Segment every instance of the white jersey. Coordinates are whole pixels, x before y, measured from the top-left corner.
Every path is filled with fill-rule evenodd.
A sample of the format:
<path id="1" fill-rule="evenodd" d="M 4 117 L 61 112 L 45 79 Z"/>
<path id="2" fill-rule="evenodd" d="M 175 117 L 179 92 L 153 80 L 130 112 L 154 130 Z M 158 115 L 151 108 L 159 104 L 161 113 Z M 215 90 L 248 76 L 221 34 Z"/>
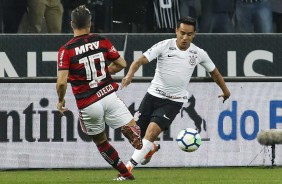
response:
<path id="1" fill-rule="evenodd" d="M 157 64 L 154 77 L 149 88 L 147 92 L 156 97 L 169 99 L 173 101 L 182 102 L 187 102 L 188 98 L 188 94 L 187 90 L 186 90 L 194 70 L 197 65 L 198 64 L 202 65 L 208 73 L 215 69 L 215 65 L 205 51 L 191 43 L 189 48 L 185 52 L 179 49 L 176 44 L 176 38 L 175 38 L 162 41 L 156 44 L 142 54 L 148 59 L 149 63 L 157 57 Z"/>

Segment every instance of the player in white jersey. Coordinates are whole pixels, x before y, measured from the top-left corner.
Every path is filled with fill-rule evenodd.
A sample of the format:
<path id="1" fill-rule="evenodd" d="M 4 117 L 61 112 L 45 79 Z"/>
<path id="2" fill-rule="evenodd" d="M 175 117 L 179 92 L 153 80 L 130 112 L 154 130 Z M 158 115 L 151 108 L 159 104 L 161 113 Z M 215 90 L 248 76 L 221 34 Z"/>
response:
<path id="1" fill-rule="evenodd" d="M 194 45 L 192 42 L 196 32 L 196 21 L 190 17 L 183 17 L 178 20 L 176 31 L 176 38 L 164 40 L 156 44 L 149 49 L 138 59 L 132 63 L 126 76 L 122 80 L 121 88 L 126 87 L 132 81 L 134 74 L 140 66 L 150 62 L 157 58 L 157 64 L 154 77 L 148 90 L 140 105 L 138 112 L 140 116 L 137 122 L 141 129 L 143 140 L 143 146 L 141 150 L 135 150 L 130 160 L 127 164 L 127 168 L 130 170 L 134 168 L 138 163 L 145 164 L 149 162 L 152 156 L 160 147 L 154 142 L 157 138 L 159 134 L 168 128 L 179 112 L 184 102 L 187 102 L 188 98 L 187 86 L 191 78 L 193 71 L 198 64 L 202 65 L 221 89 L 223 93 L 218 97 L 223 97 L 223 102 L 230 97 L 230 93 L 222 76 L 206 52 L 202 49 Z"/>

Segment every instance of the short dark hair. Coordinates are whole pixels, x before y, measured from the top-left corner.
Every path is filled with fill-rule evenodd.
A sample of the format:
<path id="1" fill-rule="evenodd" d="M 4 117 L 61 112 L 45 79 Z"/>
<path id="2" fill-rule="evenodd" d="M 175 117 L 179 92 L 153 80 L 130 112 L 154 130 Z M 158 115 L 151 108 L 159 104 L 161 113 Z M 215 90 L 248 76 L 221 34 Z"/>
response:
<path id="1" fill-rule="evenodd" d="M 71 19 L 73 24 L 73 28 L 76 29 L 81 29 L 86 28 L 91 26 L 91 13 L 89 9 L 84 5 L 80 5 L 72 11 L 71 15 Z"/>
<path id="2" fill-rule="evenodd" d="M 177 28 L 179 28 L 181 23 L 191 25 L 193 26 L 195 31 L 196 31 L 196 20 L 193 18 L 188 16 L 184 16 L 180 18 L 177 22 Z"/>

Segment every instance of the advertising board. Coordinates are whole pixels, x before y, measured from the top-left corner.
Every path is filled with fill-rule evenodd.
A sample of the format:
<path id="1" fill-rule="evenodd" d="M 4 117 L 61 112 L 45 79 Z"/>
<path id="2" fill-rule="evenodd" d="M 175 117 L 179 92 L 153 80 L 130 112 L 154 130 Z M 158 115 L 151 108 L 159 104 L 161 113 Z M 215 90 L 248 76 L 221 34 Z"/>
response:
<path id="1" fill-rule="evenodd" d="M 190 100 L 183 107 L 170 128 L 159 136 L 161 148 L 146 167 L 187 167 L 210 166 L 248 166 L 271 165 L 271 149 L 259 144 L 256 138 L 261 129 L 282 128 L 282 82 L 226 82 L 232 94 L 230 99 L 223 103 L 221 98 L 217 97 L 222 93 L 214 82 L 193 82 L 189 84 Z M 0 168 L 95 168 L 108 167 L 107 163 L 103 160 L 96 147 L 89 138 L 81 131 L 78 121 L 78 114 L 75 102 L 69 85 L 66 96 L 66 106 L 70 109 L 62 118 L 56 108 L 57 98 L 54 83 L 0 83 Z M 184 152 L 179 149 L 175 140 L 178 132 L 182 129 L 189 127 L 194 128 L 198 118 L 206 122 L 206 129 L 202 128 L 200 135 L 204 141 L 197 151 L 190 153 Z M 150 83 L 146 82 L 133 83 L 126 88 L 117 91 L 118 95 L 125 103 L 133 114 L 136 111 Z M 118 129 L 117 130 L 107 129 L 111 143 L 118 151 L 121 158 L 125 162 L 129 160 L 134 150 Z M 275 164 L 282 165 L 282 147 L 278 145 L 276 149 L 276 157 Z"/>
<path id="2" fill-rule="evenodd" d="M 262 76 L 282 76 L 282 71 L 279 69 L 282 68 L 282 56 L 281 49 L 282 35 L 278 34 L 198 34 L 193 41 L 193 43 L 206 51 L 218 68 L 222 75 L 227 77 Z M 0 35 L 0 77 L 57 77 L 57 55 L 59 48 L 72 38 L 72 35 L 42 35 L 38 34 L 34 35 L 20 35 Z M 165 39 L 174 38 L 176 34 L 137 34 L 121 33 L 119 34 L 104 34 L 102 35 L 110 39 L 120 53 L 126 60 L 129 66 L 133 60 L 138 58 L 145 51 L 156 43 Z M 154 73 L 156 62 L 152 62 L 149 64 L 142 66 L 136 76 L 145 77 L 152 77 Z M 208 76 L 202 67 L 198 67 L 193 74 L 194 77 L 203 77 Z M 128 68 L 117 75 L 124 76 Z"/>

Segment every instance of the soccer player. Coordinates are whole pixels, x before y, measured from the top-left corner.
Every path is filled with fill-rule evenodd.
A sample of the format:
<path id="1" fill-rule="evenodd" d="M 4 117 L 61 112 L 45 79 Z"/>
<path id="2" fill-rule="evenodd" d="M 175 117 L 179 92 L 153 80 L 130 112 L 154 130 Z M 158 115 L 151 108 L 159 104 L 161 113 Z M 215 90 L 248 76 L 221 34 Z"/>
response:
<path id="1" fill-rule="evenodd" d="M 154 77 L 149 88 L 138 109 L 139 118 L 137 122 L 141 129 L 141 136 L 143 139 L 143 148 L 140 150 L 135 150 L 130 160 L 127 164 L 127 168 L 130 170 L 134 168 L 138 163 L 145 164 L 149 162 L 153 154 L 159 149 L 159 145 L 153 142 L 158 138 L 159 134 L 168 128 L 179 112 L 184 102 L 187 102 L 188 96 L 187 87 L 193 72 L 195 68 L 198 64 L 202 65 L 221 89 L 223 93 L 218 97 L 223 97 L 223 102 L 230 97 L 230 92 L 226 85 L 224 79 L 206 52 L 192 43 L 196 33 L 196 21 L 192 18 L 187 16 L 179 19 L 175 30 L 176 34 L 176 38 L 164 40 L 156 44 L 149 49 L 138 59 L 132 63 L 127 74 L 122 80 L 121 88 L 128 86 L 132 80 L 135 72 L 137 71 L 140 66 L 148 63 L 157 58 L 157 64 Z"/>
<path id="2" fill-rule="evenodd" d="M 121 127 L 122 132 L 132 145 L 137 150 L 142 148 L 142 141 L 140 135 L 140 129 L 134 120 L 133 117 L 123 102 L 117 96 L 115 91 L 118 89 L 118 84 L 113 81 L 110 75 L 118 72 L 126 67 L 126 61 L 120 56 L 118 52 L 109 40 L 101 36 L 94 34 L 90 34 L 91 18 L 91 13 L 83 4 L 72 11 L 71 18 L 71 24 L 74 34 L 74 38 L 61 47 L 58 54 L 58 75 L 56 87 L 58 96 L 57 108 L 62 114 L 68 110 L 65 106 L 65 101 L 64 99 L 67 87 L 67 79 L 69 79 L 76 102 L 79 113 L 81 127 L 84 132 L 92 138 L 103 158 L 114 168 L 120 173 L 116 180 L 132 180 L 134 177 L 121 160 L 115 148 L 107 141 L 107 137 L 105 131 L 105 124 L 114 129 Z M 105 61 L 112 62 L 108 65 Z"/>

